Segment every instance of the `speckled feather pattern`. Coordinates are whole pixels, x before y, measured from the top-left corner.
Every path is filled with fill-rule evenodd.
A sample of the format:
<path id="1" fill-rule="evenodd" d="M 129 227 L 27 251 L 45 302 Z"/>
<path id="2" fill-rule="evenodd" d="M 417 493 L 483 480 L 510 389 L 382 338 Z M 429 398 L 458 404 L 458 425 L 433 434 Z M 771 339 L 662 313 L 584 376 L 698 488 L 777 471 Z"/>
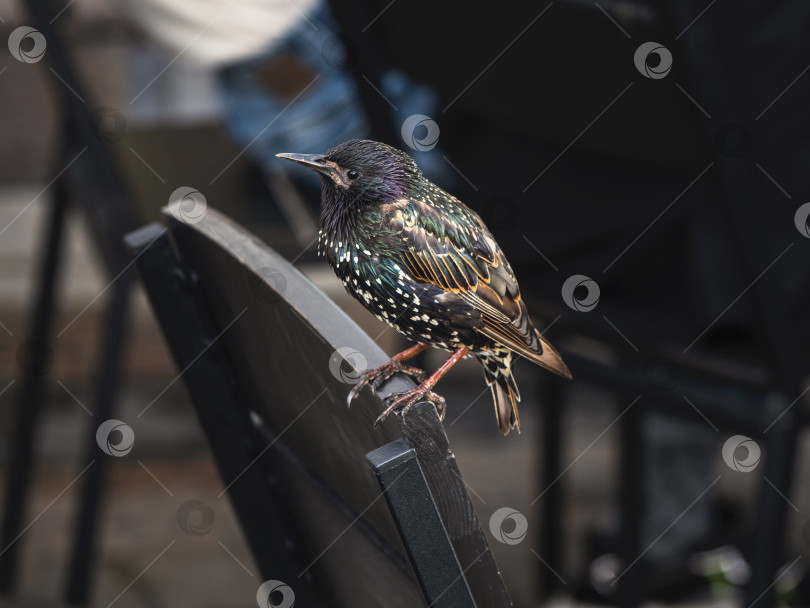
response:
<path id="1" fill-rule="evenodd" d="M 411 340 L 454 352 L 463 346 L 479 359 L 492 389 L 501 430 L 505 433 L 513 426 L 519 426 L 516 403 L 520 398 L 511 370 L 515 353 L 562 375 L 569 375 L 564 363 L 533 326 L 511 267 L 481 218 L 456 198 L 426 179 L 408 155 L 378 142 L 352 141 L 328 152 L 323 158 L 341 173 L 334 179 L 322 173 L 322 203 L 317 252 L 325 257 L 349 293 L 380 319 Z M 353 182 L 348 170 L 356 174 Z"/>

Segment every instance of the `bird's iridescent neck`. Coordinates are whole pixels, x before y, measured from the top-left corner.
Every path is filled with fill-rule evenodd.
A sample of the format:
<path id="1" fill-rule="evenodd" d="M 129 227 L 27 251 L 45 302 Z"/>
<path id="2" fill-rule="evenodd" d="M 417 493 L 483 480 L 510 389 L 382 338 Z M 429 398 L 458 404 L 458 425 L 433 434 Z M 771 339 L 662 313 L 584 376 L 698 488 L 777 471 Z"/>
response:
<path id="1" fill-rule="evenodd" d="M 359 209 L 332 203 L 324 203 L 321 208 L 319 226 L 321 232 L 330 235 L 330 239 L 334 239 L 346 242 L 350 240 L 351 236 L 357 232 L 360 216 Z"/>

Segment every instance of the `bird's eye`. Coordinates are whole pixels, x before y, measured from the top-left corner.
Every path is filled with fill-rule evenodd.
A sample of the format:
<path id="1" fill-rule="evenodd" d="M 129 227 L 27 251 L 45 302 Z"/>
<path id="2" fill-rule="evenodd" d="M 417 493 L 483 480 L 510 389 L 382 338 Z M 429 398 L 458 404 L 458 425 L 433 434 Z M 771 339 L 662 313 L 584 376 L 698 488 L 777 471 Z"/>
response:
<path id="1" fill-rule="evenodd" d="M 355 170 L 351 170 L 347 172 L 347 176 L 350 180 L 354 180 L 358 178 L 360 174 L 359 171 Z"/>

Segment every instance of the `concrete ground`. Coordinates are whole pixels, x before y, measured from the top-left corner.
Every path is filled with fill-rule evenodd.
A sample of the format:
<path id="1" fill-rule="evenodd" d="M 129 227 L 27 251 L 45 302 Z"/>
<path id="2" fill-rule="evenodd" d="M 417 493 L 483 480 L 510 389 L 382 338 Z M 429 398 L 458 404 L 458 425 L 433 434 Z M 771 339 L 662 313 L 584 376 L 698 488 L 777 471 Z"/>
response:
<path id="1" fill-rule="evenodd" d="M 113 462 L 101 524 L 101 543 L 92 605 L 121 608 L 254 606 L 256 590 L 261 583 L 226 498 L 218 498 L 221 485 L 181 383 L 170 385 L 176 374 L 142 294 L 137 293 L 119 419 L 133 421 L 140 410 L 164 391 L 148 415 L 133 425 L 137 440 L 132 454 Z M 104 281 L 81 217 L 71 217 L 57 330 L 66 329 L 57 342 L 48 381 L 47 406 L 37 442 L 37 470 L 27 517 L 30 524 L 22 538 L 22 568 L 16 596 L 0 601 L 0 606 L 57 606 L 64 583 L 68 548 L 84 460 L 82 446 L 88 430 L 96 425 L 89 410 L 99 322 L 104 307 Z M 482 376 L 475 366 L 462 367 L 441 384 L 441 392 L 448 397 L 449 411 L 445 425 L 485 530 L 492 512 L 509 505 L 526 515 L 530 529 L 525 541 L 515 546 L 491 542 L 516 606 L 538 606 L 533 585 L 543 565 L 537 557 L 538 509 L 530 504 L 539 492 L 539 421 L 534 370 L 523 364 L 518 371 L 525 402 L 521 411 L 524 433 L 503 438 L 497 431 Z M 569 555 L 565 570 L 559 574 L 569 589 L 581 565 L 583 537 L 587 529 L 610 524 L 614 519 L 616 452 L 615 428 L 605 432 L 616 414 L 604 394 L 576 385 L 567 408 L 566 433 L 568 443 L 563 463 L 572 463 L 563 480 L 569 505 L 564 524 Z M 17 349 L 25 334 L 37 239 L 43 228 L 43 209 L 48 194 L 37 197 L 41 184 L 0 187 L 0 228 L 11 225 L 0 239 L 0 392 L 0 442 L 8 446 L 11 410 L 18 386 Z M 327 268 L 304 268 L 321 288 L 352 312 L 358 311 Z M 394 348 L 394 337 L 367 314 L 360 314 L 361 324 L 389 351 Z M 750 488 L 737 476 L 725 489 L 742 497 Z M 708 597 L 689 605 L 731 605 L 728 599 Z M 560 595 L 550 605 L 567 607 L 571 600 Z M 806 500 L 793 499 L 804 511 Z M 468 411 L 463 408 L 481 396 Z"/>

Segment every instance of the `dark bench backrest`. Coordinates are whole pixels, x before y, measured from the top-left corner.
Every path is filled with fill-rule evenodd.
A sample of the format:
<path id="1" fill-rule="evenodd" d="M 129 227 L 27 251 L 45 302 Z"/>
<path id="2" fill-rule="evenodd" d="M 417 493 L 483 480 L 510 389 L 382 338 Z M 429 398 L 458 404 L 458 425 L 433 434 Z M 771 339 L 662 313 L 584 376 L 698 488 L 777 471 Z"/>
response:
<path id="1" fill-rule="evenodd" d="M 387 357 L 364 332 L 298 271 L 252 235 L 209 208 L 201 222 L 186 225 L 167 213 L 168 232 L 154 224 L 128 237 L 149 297 L 189 390 L 250 546 L 264 575 L 290 585 L 300 602 L 313 586 L 321 604 L 340 606 L 420 606 L 423 594 L 433 606 L 509 606 L 509 601 L 433 407 L 421 406 L 402 424 L 393 416 L 375 430 L 372 425 L 384 405 L 366 391 L 347 409 L 345 400 L 357 371 L 382 364 Z M 405 379 L 393 379 L 385 390 L 403 390 L 411 386 Z"/>

